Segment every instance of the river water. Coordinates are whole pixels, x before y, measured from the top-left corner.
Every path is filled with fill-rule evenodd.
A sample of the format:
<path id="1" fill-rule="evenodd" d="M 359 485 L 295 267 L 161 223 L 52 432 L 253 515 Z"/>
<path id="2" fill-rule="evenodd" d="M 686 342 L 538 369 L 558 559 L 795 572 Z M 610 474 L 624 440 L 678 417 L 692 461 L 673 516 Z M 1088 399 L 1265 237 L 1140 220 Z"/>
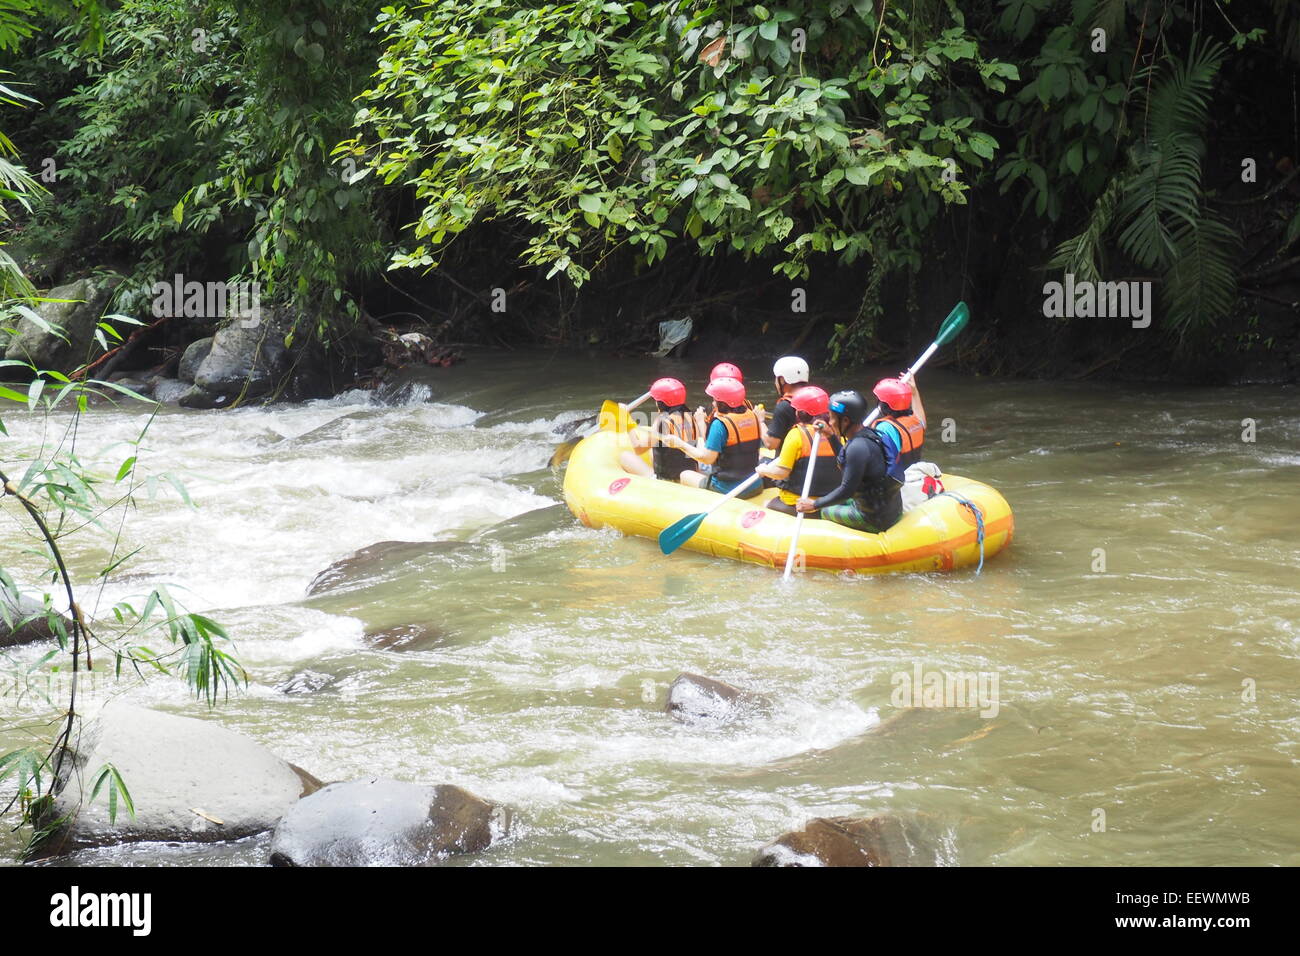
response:
<path id="1" fill-rule="evenodd" d="M 358 391 L 324 401 L 222 412 L 160 411 L 139 453 L 144 472 L 177 474 L 196 505 L 164 492 L 126 515 L 119 552 L 144 548 L 102 592 L 87 584 L 78 600 L 97 614 L 160 583 L 228 627 L 252 683 L 208 714 L 177 679 L 96 676 L 85 699 L 88 709 L 119 695 L 159 710 L 220 720 L 329 782 L 376 774 L 425 783 L 455 783 L 516 809 L 517 828 L 507 843 L 453 864 L 747 865 L 758 846 L 815 816 L 893 814 L 913 822 L 943 864 L 1300 864 L 1300 661 L 1300 417 L 1294 388 L 1192 389 L 976 380 L 938 372 L 922 374 L 934 461 L 1000 488 L 1016 513 L 1016 540 L 980 573 L 852 578 L 813 573 L 783 587 L 776 571 L 680 552 L 665 558 L 651 541 L 583 527 L 563 508 L 559 482 L 547 467 L 558 427 L 674 373 L 698 396 L 710 362 L 590 359 L 541 353 L 476 353 L 454 368 L 423 373 L 390 404 Z M 668 684 L 682 670 L 708 675 L 767 695 L 772 710 L 722 727 L 681 726 L 662 713 Z M 267 860 L 266 836 L 225 845 L 145 845 L 79 852 L 75 864 L 257 865 Z M 150 415 L 146 408 L 92 409 L 79 424 L 78 454 L 110 475 Z M 977 707 L 897 707 L 900 675 L 981 673 L 997 694 Z M 106 561 L 121 512 L 68 540 L 73 577 L 88 583 Z M 6 411 L 0 458 L 10 467 L 65 424 Z M 388 551 L 327 592 L 307 597 L 309 582 L 332 562 L 379 541 L 437 542 Z M 0 520 L 4 564 L 20 576 L 39 568 L 11 502 Z M 27 740 L 18 728 L 41 716 L 0 697 L 0 753 Z M 374 647 L 367 630 L 419 623 L 435 635 L 402 648 Z M 878 369 L 835 377 L 833 386 L 868 384 Z M 9 667 L 35 661 L 40 649 L 9 652 Z M 19 837 L 3 833 L 0 859 L 13 860 Z M 1243 441 L 1243 419 L 1254 420 L 1255 441 Z"/>

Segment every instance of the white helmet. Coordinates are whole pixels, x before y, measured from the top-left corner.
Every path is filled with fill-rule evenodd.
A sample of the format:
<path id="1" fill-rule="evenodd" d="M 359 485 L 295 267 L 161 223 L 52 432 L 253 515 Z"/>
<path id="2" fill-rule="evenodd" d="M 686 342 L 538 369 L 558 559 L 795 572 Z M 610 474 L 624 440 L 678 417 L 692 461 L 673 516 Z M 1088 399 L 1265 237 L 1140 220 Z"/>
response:
<path id="1" fill-rule="evenodd" d="M 805 360 L 797 356 L 784 356 L 776 361 L 773 367 L 773 377 L 784 379 L 787 384 L 808 383 L 810 376 L 809 365 Z"/>

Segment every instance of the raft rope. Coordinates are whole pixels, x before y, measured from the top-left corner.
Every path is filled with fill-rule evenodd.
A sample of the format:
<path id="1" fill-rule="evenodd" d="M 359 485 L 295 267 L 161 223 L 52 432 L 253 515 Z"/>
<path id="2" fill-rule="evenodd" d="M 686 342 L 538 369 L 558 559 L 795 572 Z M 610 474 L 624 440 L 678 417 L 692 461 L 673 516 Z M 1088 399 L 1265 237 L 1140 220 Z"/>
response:
<path id="1" fill-rule="evenodd" d="M 983 513 L 974 502 L 955 492 L 944 490 L 933 497 L 945 496 L 952 497 L 970 510 L 976 519 L 977 533 L 980 555 L 979 562 L 975 574 L 978 576 L 982 570 L 985 556 L 985 530 Z"/>

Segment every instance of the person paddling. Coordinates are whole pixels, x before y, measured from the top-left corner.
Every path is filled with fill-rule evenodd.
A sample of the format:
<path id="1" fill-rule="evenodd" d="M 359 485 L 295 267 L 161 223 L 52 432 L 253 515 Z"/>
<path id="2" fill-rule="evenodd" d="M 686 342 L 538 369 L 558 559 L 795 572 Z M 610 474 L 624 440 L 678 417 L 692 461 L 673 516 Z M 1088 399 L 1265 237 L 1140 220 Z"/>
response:
<path id="1" fill-rule="evenodd" d="M 881 402 L 881 414 L 874 424 L 874 428 L 884 440 L 889 458 L 889 475 L 900 483 L 904 483 L 906 468 L 922 459 L 922 449 L 925 441 L 926 423 L 924 407 L 915 382 L 906 383 L 898 379 L 892 378 L 879 381 L 872 392 Z"/>
<path id="2" fill-rule="evenodd" d="M 670 447 L 676 448 L 705 467 L 684 471 L 680 477 L 683 484 L 706 488 L 725 494 L 750 477 L 758 466 L 761 437 L 758 413 L 746 406 L 745 387 L 739 380 L 724 377 L 711 381 L 705 392 L 714 399 L 713 417 L 705 429 L 704 409 L 696 409 L 696 435 L 703 435 L 703 442 L 692 445 L 675 438 L 665 439 Z M 752 497 L 762 491 L 761 482 L 755 482 L 742 497 Z"/>
<path id="3" fill-rule="evenodd" d="M 773 371 L 778 399 L 772 410 L 770 419 L 765 425 L 764 446 L 771 449 L 781 448 L 786 437 L 796 421 L 795 410 L 790 401 L 790 396 L 809 383 L 810 370 L 807 361 L 797 356 L 783 356 L 774 363 Z"/>
<path id="4" fill-rule="evenodd" d="M 765 476 L 774 479 L 780 494 L 767 503 L 769 509 L 792 515 L 797 513 L 796 504 L 802 492 L 813 449 L 815 431 L 818 425 L 826 423 L 829 407 L 829 398 L 824 390 L 815 386 L 805 386 L 789 394 L 789 402 L 796 417 L 783 442 L 779 453 L 773 461 L 759 466 L 758 471 Z M 821 440 L 816 443 L 817 453 L 810 491 L 815 497 L 828 494 L 840 485 L 841 477 L 836 458 L 841 446 L 831 429 L 823 427 Z M 808 517 L 819 517 L 814 511 Z"/>
<path id="5" fill-rule="evenodd" d="M 650 394 L 657 404 L 658 411 L 649 424 L 649 443 L 642 443 L 638 440 L 639 430 L 633 432 L 633 450 L 621 452 L 620 463 L 624 470 L 632 474 L 678 482 L 682 472 L 693 469 L 695 463 L 678 449 L 669 445 L 668 436 L 690 443 L 696 442 L 695 420 L 686 403 L 686 389 L 682 382 L 673 378 L 660 378 L 651 385 Z M 649 448 L 653 462 L 648 465 L 641 456 Z"/>
<path id="6" fill-rule="evenodd" d="M 806 513 L 820 511 L 822 519 L 869 533 L 884 532 L 896 522 L 902 515 L 901 484 L 889 476 L 887 454 L 883 439 L 875 430 L 862 424 L 869 410 L 867 400 L 855 389 L 835 393 L 829 398 L 830 423 L 843 442 L 837 458 L 842 473 L 839 485 L 830 492 L 817 498 L 801 497 L 796 504 L 797 510 Z"/>

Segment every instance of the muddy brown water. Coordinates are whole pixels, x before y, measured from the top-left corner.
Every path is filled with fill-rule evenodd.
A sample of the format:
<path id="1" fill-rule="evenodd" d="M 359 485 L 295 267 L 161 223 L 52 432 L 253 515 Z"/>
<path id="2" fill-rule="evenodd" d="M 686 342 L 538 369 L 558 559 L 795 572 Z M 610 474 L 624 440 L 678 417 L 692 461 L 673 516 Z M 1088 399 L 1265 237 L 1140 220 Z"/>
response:
<path id="1" fill-rule="evenodd" d="M 891 813 L 916 820 L 946 864 L 1300 864 L 1300 706 L 1300 420 L 1294 388 L 1181 389 L 980 380 L 936 372 L 921 377 L 931 424 L 930 456 L 944 468 L 998 486 L 1016 511 L 1016 540 L 980 573 L 859 578 L 812 574 L 784 587 L 773 570 L 658 550 L 652 542 L 584 528 L 568 514 L 547 461 L 562 425 L 674 373 L 699 397 L 710 362 L 600 361 L 538 353 L 478 353 L 458 367 L 425 373 L 392 405 L 360 392 L 303 405 L 216 412 L 163 411 L 149 429 L 140 458 L 145 470 L 178 474 L 197 506 L 162 493 L 126 517 L 122 547 L 146 549 L 102 591 L 86 584 L 81 602 L 98 613 L 159 583 L 228 626 L 253 683 L 209 714 L 176 680 L 94 677 L 84 698 L 89 709 L 116 695 L 168 712 L 215 718 L 329 781 L 376 773 L 418 782 L 458 784 L 516 808 L 519 825 L 510 841 L 460 864 L 747 864 L 760 844 L 814 816 Z M 771 709 L 722 728 L 679 726 L 662 713 L 667 686 L 680 671 L 704 673 L 767 696 Z M 75 864 L 234 865 L 266 862 L 266 838 L 209 846 L 139 845 L 78 853 Z M 148 416 L 142 408 L 92 409 L 80 426 L 78 453 L 110 473 Z M 983 675 L 976 706 L 898 707 L 904 676 Z M 0 457 L 10 465 L 56 434 L 60 424 L 6 411 Z M 0 752 L 17 745 L 48 712 L 6 686 L 0 705 Z M 32 585 L 37 563 L 19 552 L 32 543 L 7 505 L 0 532 L 5 564 Z M 88 582 L 104 563 L 112 536 L 90 531 L 69 540 L 73 574 Z M 429 543 L 385 549 L 311 597 L 307 587 L 330 563 L 383 540 Z M 39 658 L 41 650 L 5 651 L 5 676 Z M 880 369 L 830 377 L 831 386 L 867 384 Z M 4 833 L 0 858 L 13 861 L 19 837 Z"/>

